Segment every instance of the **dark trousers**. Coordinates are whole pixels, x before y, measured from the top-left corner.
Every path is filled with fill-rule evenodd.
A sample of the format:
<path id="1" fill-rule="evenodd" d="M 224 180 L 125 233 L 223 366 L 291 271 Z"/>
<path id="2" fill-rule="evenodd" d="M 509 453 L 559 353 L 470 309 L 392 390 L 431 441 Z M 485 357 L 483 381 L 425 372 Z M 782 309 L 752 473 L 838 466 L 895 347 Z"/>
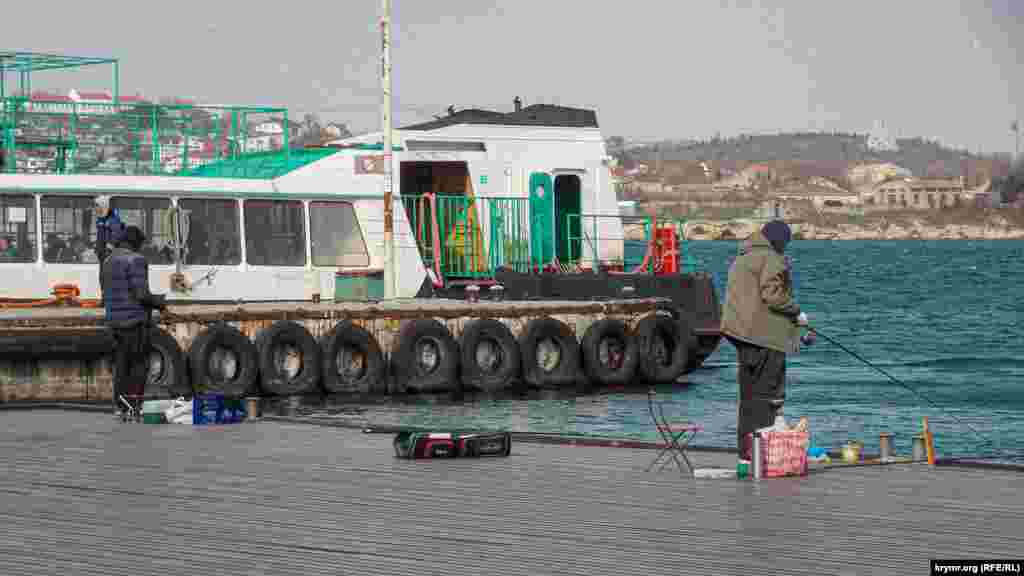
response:
<path id="1" fill-rule="evenodd" d="M 785 396 L 785 371 L 786 357 L 785 353 L 729 338 L 730 342 L 736 347 L 738 364 L 737 446 L 741 459 L 751 460 L 752 443 L 746 436 L 761 428 L 771 426 L 774 422 L 777 412 L 782 408 Z"/>
<path id="2" fill-rule="evenodd" d="M 122 395 L 137 396 L 141 397 L 144 393 L 148 372 L 149 334 L 146 324 L 140 324 L 135 326 L 115 329 L 116 347 L 114 353 L 114 397 L 115 403 L 122 411 L 125 407 L 118 398 Z"/>

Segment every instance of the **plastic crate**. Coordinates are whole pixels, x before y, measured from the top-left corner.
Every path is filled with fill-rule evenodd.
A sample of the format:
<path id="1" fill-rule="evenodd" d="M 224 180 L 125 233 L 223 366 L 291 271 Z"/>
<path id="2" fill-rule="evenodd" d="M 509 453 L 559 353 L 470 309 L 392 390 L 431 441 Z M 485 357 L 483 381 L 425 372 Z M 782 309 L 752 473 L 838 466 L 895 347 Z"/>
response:
<path id="1" fill-rule="evenodd" d="M 228 424 L 243 422 L 246 418 L 246 408 L 242 399 L 226 398 L 221 394 L 206 394 L 193 397 L 193 425 Z"/>

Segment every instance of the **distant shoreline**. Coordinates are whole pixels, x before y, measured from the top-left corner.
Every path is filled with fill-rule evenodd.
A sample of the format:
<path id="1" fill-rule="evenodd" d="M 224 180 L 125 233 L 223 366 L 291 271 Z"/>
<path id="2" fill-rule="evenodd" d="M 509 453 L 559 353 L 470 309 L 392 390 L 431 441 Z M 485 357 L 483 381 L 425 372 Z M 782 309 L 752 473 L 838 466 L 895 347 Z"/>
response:
<path id="1" fill-rule="evenodd" d="M 819 225 L 803 222 L 790 222 L 794 232 L 794 240 L 1024 240 L 1024 229 L 1004 222 L 979 224 L 926 225 L 919 223 L 901 224 L 882 223 L 859 225 L 842 224 L 838 225 Z M 704 221 L 688 228 L 687 240 L 738 240 L 748 237 L 754 230 L 754 224 L 748 222 Z"/>

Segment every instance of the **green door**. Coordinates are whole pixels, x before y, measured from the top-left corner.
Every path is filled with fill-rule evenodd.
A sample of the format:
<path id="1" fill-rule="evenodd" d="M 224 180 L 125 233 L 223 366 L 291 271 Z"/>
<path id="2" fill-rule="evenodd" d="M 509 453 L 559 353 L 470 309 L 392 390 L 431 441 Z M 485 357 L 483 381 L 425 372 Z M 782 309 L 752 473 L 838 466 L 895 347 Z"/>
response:
<path id="1" fill-rule="evenodd" d="M 552 261 L 555 252 L 554 237 L 554 204 L 552 180 L 547 173 L 532 173 L 529 180 L 530 200 L 530 226 L 531 263 L 536 266 L 542 266 Z"/>

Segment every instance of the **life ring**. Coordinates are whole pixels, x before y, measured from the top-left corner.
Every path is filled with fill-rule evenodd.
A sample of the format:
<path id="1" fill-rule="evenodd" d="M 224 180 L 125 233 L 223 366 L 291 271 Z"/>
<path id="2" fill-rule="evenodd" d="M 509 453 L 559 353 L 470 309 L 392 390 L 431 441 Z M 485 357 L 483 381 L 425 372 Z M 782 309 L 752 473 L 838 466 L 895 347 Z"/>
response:
<path id="1" fill-rule="evenodd" d="M 146 397 L 165 398 L 176 398 L 182 396 L 191 396 L 192 392 L 184 353 L 175 339 L 166 331 L 158 327 L 151 327 L 149 334 L 149 352 L 147 360 L 148 367 L 145 393 Z"/>
<path id="2" fill-rule="evenodd" d="M 321 374 L 320 349 L 316 341 L 306 328 L 294 321 L 277 321 L 259 332 L 255 341 L 256 346 L 261 389 L 266 393 L 280 396 L 303 395 L 315 392 L 319 384 Z"/>
<path id="3" fill-rule="evenodd" d="M 193 340 L 188 355 L 192 378 L 193 389 L 198 393 L 219 393 L 232 398 L 238 398 L 255 392 L 258 388 L 258 360 L 256 346 L 242 333 L 226 323 L 219 323 L 211 326 Z"/>
<path id="4" fill-rule="evenodd" d="M 378 342 L 366 329 L 349 321 L 340 321 L 323 337 L 321 344 L 322 380 L 324 389 L 329 393 L 349 393 L 376 394 L 385 392 L 385 380 L 386 364 Z"/>
<path id="5" fill-rule="evenodd" d="M 520 376 L 521 366 L 520 350 L 514 336 L 507 326 L 498 320 L 485 318 L 468 322 L 463 329 L 460 340 L 462 385 L 466 388 L 489 392 L 504 389 L 514 382 Z"/>
<path id="6" fill-rule="evenodd" d="M 396 383 L 400 390 L 416 392 L 443 392 L 454 391 L 459 385 L 458 375 L 459 361 L 458 346 L 448 329 L 435 319 L 417 319 L 406 324 L 399 334 L 398 345 L 393 357 L 393 364 Z"/>
<path id="7" fill-rule="evenodd" d="M 619 385 L 629 383 L 636 371 L 639 358 L 637 343 L 630 333 L 628 327 L 620 320 L 612 318 L 604 318 L 593 323 L 585 332 L 581 345 L 583 365 L 586 375 L 591 382 L 603 385 Z"/>
<path id="8" fill-rule="evenodd" d="M 574 332 L 564 323 L 554 318 L 545 317 L 530 320 L 519 340 L 523 379 L 530 386 L 540 388 L 558 388 L 576 384 L 580 374 L 580 351 Z"/>
<path id="9" fill-rule="evenodd" d="M 683 321 L 674 319 L 668 314 L 657 312 L 644 316 L 636 326 L 635 332 L 639 355 L 638 373 L 643 380 L 652 383 L 672 383 L 687 371 L 691 353 L 689 341 L 684 332 Z"/>

